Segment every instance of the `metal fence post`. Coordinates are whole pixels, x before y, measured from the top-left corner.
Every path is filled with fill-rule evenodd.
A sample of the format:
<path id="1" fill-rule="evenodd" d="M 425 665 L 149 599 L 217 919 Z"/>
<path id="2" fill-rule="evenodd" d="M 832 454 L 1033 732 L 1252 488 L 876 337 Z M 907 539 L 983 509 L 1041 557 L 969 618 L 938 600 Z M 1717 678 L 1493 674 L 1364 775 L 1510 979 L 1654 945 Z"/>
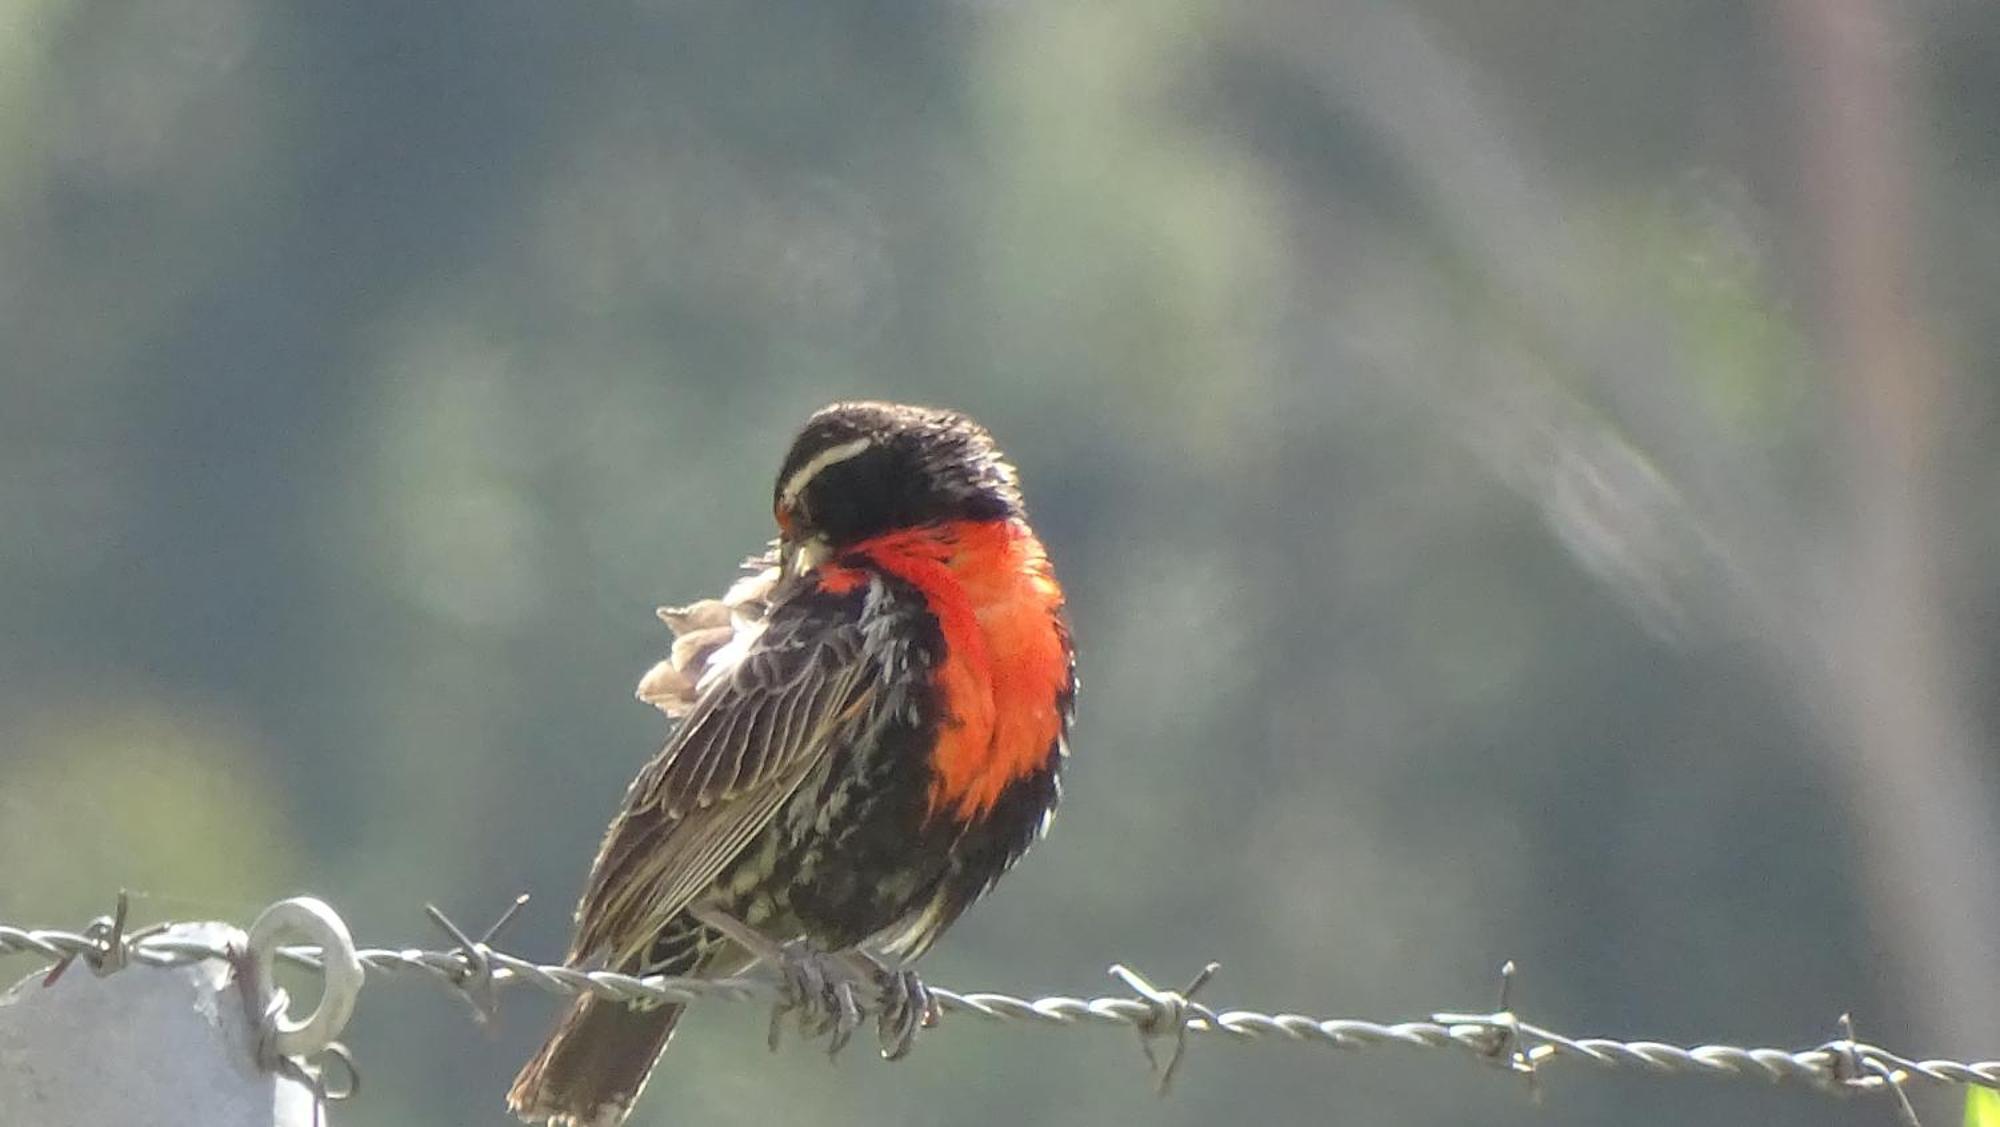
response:
<path id="1" fill-rule="evenodd" d="M 291 1074 L 263 1069 L 258 1063 L 260 1030 L 252 1019 L 261 1009 L 245 1002 L 255 983 L 241 982 L 230 962 L 211 957 L 190 964 L 99 976 L 79 959 L 46 987 L 40 971 L 0 995 L 0 1124 L 45 1127 L 179 1127 L 196 1124 L 222 1127 L 325 1127 L 328 1119 L 312 1088 Z M 162 936 L 243 951 L 245 933 L 220 923 L 173 924 Z"/>

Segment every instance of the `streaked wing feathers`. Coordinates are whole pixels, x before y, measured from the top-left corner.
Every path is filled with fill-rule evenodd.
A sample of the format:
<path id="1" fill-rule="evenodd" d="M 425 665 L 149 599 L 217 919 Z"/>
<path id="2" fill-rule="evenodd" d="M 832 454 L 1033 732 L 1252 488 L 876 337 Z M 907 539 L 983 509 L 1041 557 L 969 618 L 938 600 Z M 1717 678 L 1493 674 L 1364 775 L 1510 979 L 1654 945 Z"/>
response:
<path id="1" fill-rule="evenodd" d="M 740 662 L 699 700 L 664 749 L 636 778 L 600 849 L 579 909 L 571 961 L 601 954 L 613 965 L 634 965 L 666 922 L 688 905 L 758 833 L 830 748 L 854 735 L 875 697 L 859 627 L 848 600 L 809 598 L 777 608 Z"/>

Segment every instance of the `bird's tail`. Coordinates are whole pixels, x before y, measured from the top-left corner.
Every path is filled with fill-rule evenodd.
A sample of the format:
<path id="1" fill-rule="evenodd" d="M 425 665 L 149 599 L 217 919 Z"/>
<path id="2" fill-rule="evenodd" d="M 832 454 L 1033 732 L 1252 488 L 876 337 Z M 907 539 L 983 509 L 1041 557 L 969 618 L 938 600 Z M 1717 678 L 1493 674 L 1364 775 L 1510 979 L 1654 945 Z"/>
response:
<path id="1" fill-rule="evenodd" d="M 670 1003 L 641 1010 L 586 993 L 574 1002 L 540 1051 L 520 1072 L 507 1096 L 509 1108 L 525 1122 L 549 1122 L 556 1127 L 616 1127 L 624 1121 L 645 1084 L 685 1007 Z"/>

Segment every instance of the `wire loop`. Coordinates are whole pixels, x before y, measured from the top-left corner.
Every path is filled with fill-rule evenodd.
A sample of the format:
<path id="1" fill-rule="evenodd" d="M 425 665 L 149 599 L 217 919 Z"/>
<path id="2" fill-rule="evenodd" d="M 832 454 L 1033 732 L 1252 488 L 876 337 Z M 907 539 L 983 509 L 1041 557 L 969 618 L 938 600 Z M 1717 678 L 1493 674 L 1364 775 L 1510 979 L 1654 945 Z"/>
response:
<path id="1" fill-rule="evenodd" d="M 258 995 L 272 1000 L 264 1015 L 263 1044 L 272 1055 L 306 1059 L 329 1048 L 351 1017 L 366 975 L 345 922 L 325 903 L 313 897 L 294 897 L 269 906 L 253 923 L 246 942 Z M 319 946 L 323 989 L 319 1002 L 304 1020 L 293 1019 L 287 1011 L 288 995 L 276 986 L 273 971 L 280 952 L 278 938 L 289 935 L 303 936 Z"/>

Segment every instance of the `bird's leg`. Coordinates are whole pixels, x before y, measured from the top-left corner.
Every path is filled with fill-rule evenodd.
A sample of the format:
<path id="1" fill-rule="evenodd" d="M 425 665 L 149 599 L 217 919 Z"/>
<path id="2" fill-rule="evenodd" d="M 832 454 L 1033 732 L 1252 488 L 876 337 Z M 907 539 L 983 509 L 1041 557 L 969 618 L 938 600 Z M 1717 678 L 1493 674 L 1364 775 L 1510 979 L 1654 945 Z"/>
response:
<path id="1" fill-rule="evenodd" d="M 935 1026 L 940 1017 L 936 999 L 914 970 L 892 964 L 881 957 L 857 947 L 841 957 L 856 973 L 872 981 L 879 993 L 876 1012 L 881 1054 L 885 1060 L 900 1060 L 911 1052 L 918 1030 Z"/>
<path id="2" fill-rule="evenodd" d="M 833 1056 L 846 1046 L 863 1018 L 854 988 L 856 975 L 850 965 L 838 957 L 824 952 L 801 938 L 778 943 L 713 905 L 691 906 L 691 914 L 773 968 L 781 980 L 780 996 L 772 1011 L 766 1042 L 774 1052 L 779 1046 L 783 1017 L 796 1012 L 801 1032 L 810 1039 L 831 1033 L 828 1051 Z"/>

